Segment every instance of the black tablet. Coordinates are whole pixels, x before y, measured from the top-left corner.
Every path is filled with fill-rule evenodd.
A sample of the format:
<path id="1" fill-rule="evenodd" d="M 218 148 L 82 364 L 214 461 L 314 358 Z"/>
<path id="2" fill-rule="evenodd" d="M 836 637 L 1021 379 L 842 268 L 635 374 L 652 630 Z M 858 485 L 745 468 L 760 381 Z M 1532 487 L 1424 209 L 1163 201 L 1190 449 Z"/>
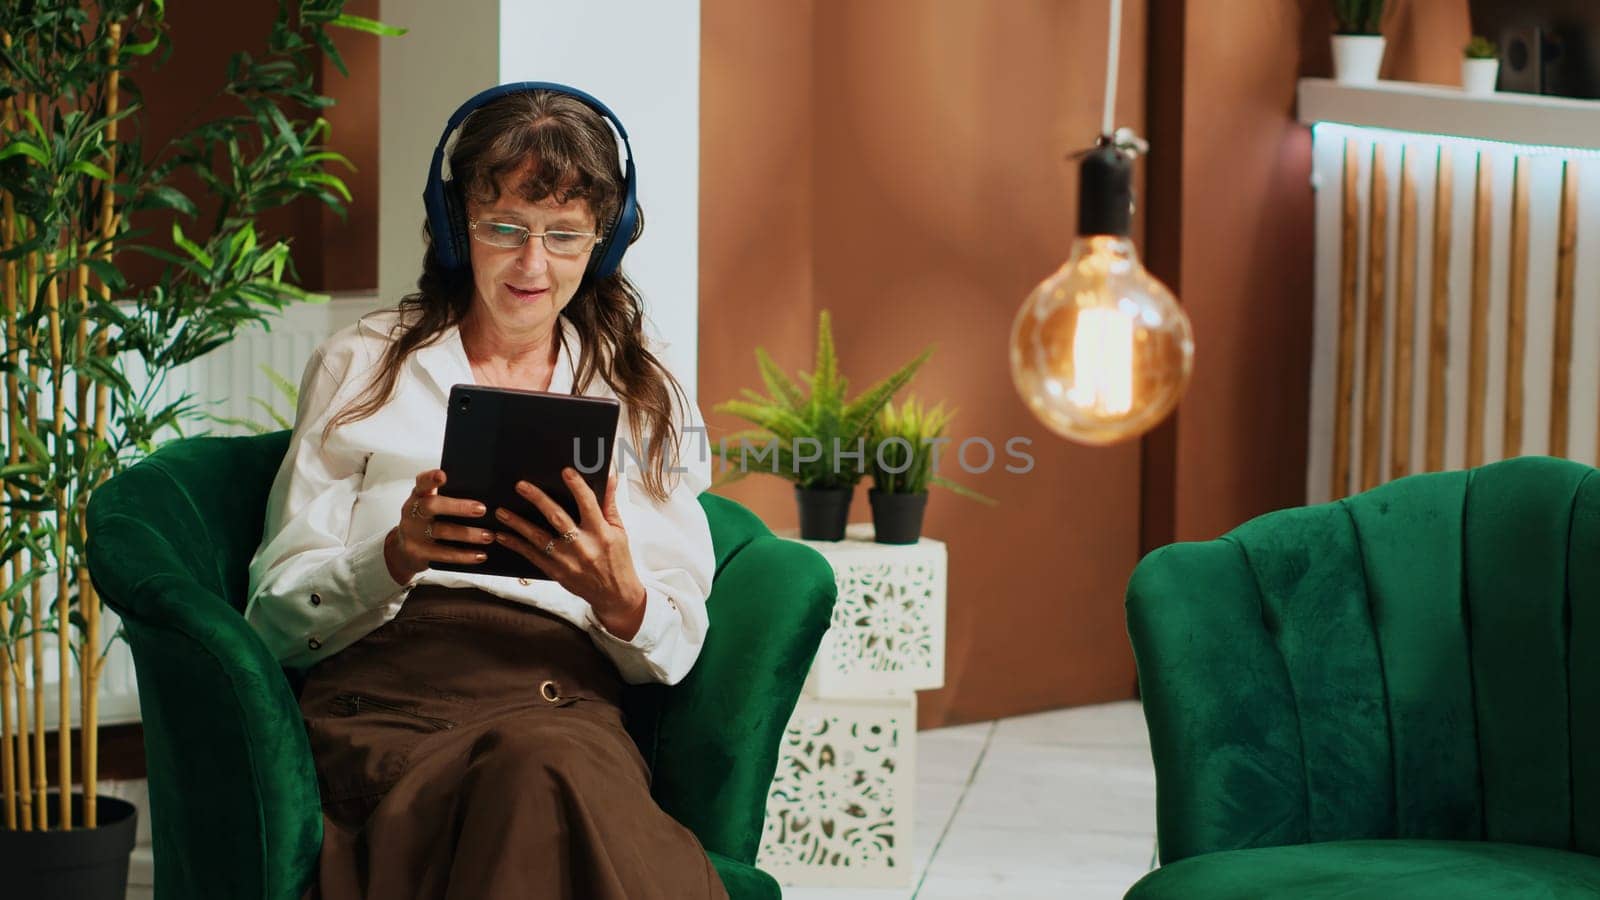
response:
<path id="1" fill-rule="evenodd" d="M 498 507 L 509 508 L 537 526 L 553 532 L 542 513 L 515 490 L 518 480 L 530 481 L 557 502 L 578 523 L 581 519 L 577 503 L 560 475 L 564 467 L 577 468 L 601 505 L 604 501 L 621 405 L 614 399 L 460 384 L 451 389 L 441 464 L 447 478 L 440 495 L 477 500 L 485 505 L 488 514 L 478 519 L 440 516 L 440 520 L 496 530 L 508 530 L 493 514 Z M 495 544 L 471 546 L 487 553 L 487 561 L 475 564 L 432 563 L 432 569 L 547 580 L 551 577 L 512 549 Z"/>

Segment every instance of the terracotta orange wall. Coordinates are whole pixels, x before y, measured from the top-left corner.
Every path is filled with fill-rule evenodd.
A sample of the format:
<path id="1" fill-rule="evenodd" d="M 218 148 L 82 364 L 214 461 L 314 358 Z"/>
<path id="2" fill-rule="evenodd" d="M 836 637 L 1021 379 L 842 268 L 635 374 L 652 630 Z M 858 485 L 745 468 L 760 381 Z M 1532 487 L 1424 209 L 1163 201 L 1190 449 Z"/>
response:
<path id="1" fill-rule="evenodd" d="M 1167 241 L 1162 275 L 1172 281 L 1194 322 L 1197 347 L 1195 378 L 1179 413 L 1169 453 L 1170 524 L 1166 539 L 1207 539 L 1263 512 L 1304 503 L 1312 304 L 1313 228 L 1309 130 L 1295 121 L 1296 80 L 1302 76 L 1328 76 L 1331 72 L 1329 5 L 1321 0 L 1293 6 L 1277 0 L 1155 0 L 1168 15 L 1154 15 L 1155 41 L 1180 42 L 1182 63 L 1167 76 L 1183 100 L 1162 110 L 1151 124 L 1153 139 L 1179 135 L 1182 157 L 1152 164 L 1178 167 L 1178 179 L 1152 174 L 1179 198 L 1158 194 L 1150 198 L 1152 241 Z M 1467 40 L 1466 0 L 1417 1 L 1397 6 L 1384 24 L 1389 40 L 1385 77 L 1459 84 L 1459 49 Z M 1146 502 L 1159 520 L 1163 498 L 1147 496 Z"/>
<path id="2" fill-rule="evenodd" d="M 1123 621 L 1121 591 L 1139 550 L 1139 447 L 1090 450 L 1066 444 L 1037 425 L 1013 392 L 1006 363 L 1010 320 L 1033 285 L 1061 263 L 1073 237 L 1076 176 L 1065 155 L 1091 142 L 1098 129 L 1107 13 L 1103 3 L 1017 2 L 990 4 L 904 0 L 757 5 L 727 0 L 703 0 L 700 401 L 715 435 L 741 427 L 738 420 L 710 413 L 713 405 L 759 383 L 751 349 L 764 344 L 788 370 L 809 369 L 817 309 L 831 309 L 843 368 L 857 389 L 877 380 L 932 342 L 940 348 L 912 389 L 958 408 L 954 438 L 987 437 L 999 451 L 989 474 L 967 476 L 947 460 L 942 471 L 1001 501 L 991 509 L 936 490 L 925 531 L 949 544 L 950 564 L 946 689 L 921 694 L 921 723 L 928 726 L 1132 696 L 1134 679 Z M 1120 123 L 1143 127 L 1144 5 L 1130 2 L 1125 21 Z M 768 474 L 726 489 L 778 529 L 796 524 L 791 488 Z M 1006 474 L 1005 439 L 1032 438 L 1033 472 Z M 852 509 L 855 522 L 870 518 L 864 484 Z"/>

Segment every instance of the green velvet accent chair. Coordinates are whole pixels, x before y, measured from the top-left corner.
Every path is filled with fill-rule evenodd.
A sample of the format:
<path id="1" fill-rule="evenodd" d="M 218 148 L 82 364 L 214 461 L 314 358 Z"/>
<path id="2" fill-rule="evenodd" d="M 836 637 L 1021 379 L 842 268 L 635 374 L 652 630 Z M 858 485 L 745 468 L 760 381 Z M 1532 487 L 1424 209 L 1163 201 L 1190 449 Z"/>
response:
<path id="1" fill-rule="evenodd" d="M 242 616 L 250 560 L 260 540 L 267 495 L 288 443 L 288 431 L 256 437 L 187 439 L 171 443 L 100 487 L 92 497 L 88 515 L 90 572 L 106 603 L 122 617 L 136 665 L 147 757 L 157 896 L 163 900 L 290 900 L 300 897 L 314 873 L 322 837 L 317 780 L 296 698 L 298 672 L 282 670 Z M 821 555 L 799 543 L 778 538 L 740 504 L 708 493 L 701 496 L 713 534 L 718 567 L 708 605 L 714 625 L 693 672 L 678 685 L 632 687 L 626 700 L 630 729 L 653 771 L 653 793 L 662 807 L 696 833 L 735 900 L 780 898 L 777 882 L 754 865 L 780 742 L 837 597 L 833 573 Z"/>
<path id="2" fill-rule="evenodd" d="M 1126 605 L 1156 770 L 1160 866 L 1128 891 L 1129 900 L 1276 898 L 1355 900 L 1600 898 L 1600 471 L 1549 457 L 1526 457 L 1465 471 L 1409 476 L 1342 501 L 1266 514 L 1213 541 L 1171 545 L 1149 554 L 1132 575 Z"/>

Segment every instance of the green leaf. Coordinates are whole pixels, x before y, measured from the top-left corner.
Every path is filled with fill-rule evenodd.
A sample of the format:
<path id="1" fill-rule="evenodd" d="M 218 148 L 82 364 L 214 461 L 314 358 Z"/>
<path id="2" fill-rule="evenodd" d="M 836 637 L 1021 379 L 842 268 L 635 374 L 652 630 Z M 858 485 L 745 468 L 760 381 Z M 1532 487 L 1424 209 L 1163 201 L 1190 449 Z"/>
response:
<path id="1" fill-rule="evenodd" d="M 114 291 L 121 289 L 126 285 L 122 275 L 115 265 L 97 257 L 88 257 L 82 261 L 94 274 L 97 279 Z"/>
<path id="2" fill-rule="evenodd" d="M 799 388 L 777 365 L 764 348 L 757 347 L 755 352 L 762 379 L 772 396 L 779 399 L 792 408 L 798 408 L 804 405 L 804 398 Z"/>
<path id="3" fill-rule="evenodd" d="M 79 160 L 74 162 L 67 167 L 68 172 L 87 174 L 99 180 L 108 181 L 112 180 L 111 174 L 103 168 L 86 160 Z"/>
<path id="4" fill-rule="evenodd" d="M 293 404 L 298 404 L 299 389 L 297 385 L 268 365 L 263 363 L 259 367 L 276 389 Z"/>
<path id="5" fill-rule="evenodd" d="M 23 110 L 22 114 L 27 121 L 34 135 L 41 146 L 48 145 L 49 141 L 47 134 L 44 127 L 35 113 L 31 110 Z"/>
<path id="6" fill-rule="evenodd" d="M 270 121 L 277 130 L 279 135 L 297 156 L 303 152 L 303 146 L 298 135 L 289 121 L 277 104 L 270 102 L 264 105 Z"/>
<path id="7" fill-rule="evenodd" d="M 133 56 L 140 57 L 148 55 L 156 49 L 161 43 L 161 36 L 157 35 L 148 41 L 139 43 L 125 45 L 119 49 L 119 53 L 124 56 Z"/>
<path id="8" fill-rule="evenodd" d="M 296 186 L 303 186 L 307 184 L 319 184 L 327 186 L 333 189 L 347 202 L 351 201 L 352 197 L 348 189 L 342 180 L 336 176 L 324 173 L 317 173 L 301 176 L 291 181 Z"/>
<path id="9" fill-rule="evenodd" d="M 326 23 L 332 27 L 340 27 L 386 37 L 395 37 L 405 35 L 409 31 L 403 27 L 390 26 L 374 20 L 349 14 L 341 14 Z"/>
<path id="10" fill-rule="evenodd" d="M 34 459 L 48 459 L 52 456 L 43 440 L 29 429 L 22 428 L 15 431 L 15 438 L 25 446 Z"/>
<path id="11" fill-rule="evenodd" d="M 26 156 L 42 165 L 47 165 L 49 160 L 44 150 L 29 140 L 19 137 L 0 149 L 0 161 L 14 156 L 21 155 Z"/>
<path id="12" fill-rule="evenodd" d="M 999 501 L 980 493 L 964 487 L 941 476 L 934 476 L 930 479 L 930 483 L 947 489 L 959 495 L 985 504 L 989 506 L 997 506 Z"/>
<path id="13" fill-rule="evenodd" d="M 213 256 L 185 236 L 180 223 L 174 222 L 172 228 L 172 237 L 174 244 L 181 248 L 208 270 L 214 266 Z"/>
<path id="14" fill-rule="evenodd" d="M 173 209 L 191 216 L 198 215 L 197 207 L 185 194 L 173 187 L 166 185 L 150 185 L 147 189 L 147 196 L 157 202 L 160 206 Z"/>
<path id="15" fill-rule="evenodd" d="M 331 151 L 321 151 L 307 155 L 302 161 L 309 164 L 318 164 L 326 162 L 331 162 L 340 164 L 350 171 L 358 171 L 357 167 L 346 157 L 339 153 Z"/>
<path id="16" fill-rule="evenodd" d="M 45 462 L 30 462 L 28 463 L 17 463 L 0 466 L 0 478 L 9 479 L 17 475 L 26 474 L 43 475 L 49 473 L 49 464 Z"/>

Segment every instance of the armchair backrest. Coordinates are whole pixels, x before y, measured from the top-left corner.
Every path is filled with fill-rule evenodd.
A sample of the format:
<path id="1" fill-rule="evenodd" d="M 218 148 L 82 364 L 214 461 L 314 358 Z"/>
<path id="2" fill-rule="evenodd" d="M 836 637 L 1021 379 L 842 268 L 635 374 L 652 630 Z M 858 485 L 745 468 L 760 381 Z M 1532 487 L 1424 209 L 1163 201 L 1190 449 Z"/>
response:
<path id="1" fill-rule="evenodd" d="M 1513 459 L 1468 471 L 1411 476 L 1341 501 L 1270 513 L 1212 541 L 1170 545 L 1153 552 L 1136 568 L 1128 587 L 1127 610 L 1157 774 L 1159 838 L 1163 863 L 1218 850 L 1359 838 L 1422 838 L 1499 841 L 1600 853 L 1600 472 L 1577 463 L 1544 457 Z"/>
<path id="2" fill-rule="evenodd" d="M 174 441 L 95 491 L 90 506 L 90 534 L 107 532 L 110 519 L 133 516 L 151 539 L 140 544 L 142 552 L 169 553 L 165 558 L 144 560 L 141 566 L 106 566 L 93 573 L 102 591 L 140 612 L 136 604 L 147 594 L 137 590 L 137 581 L 155 574 L 186 576 L 242 612 L 247 598 L 249 562 L 261 538 L 267 496 L 288 444 L 288 431 L 238 438 L 203 437 Z"/>

